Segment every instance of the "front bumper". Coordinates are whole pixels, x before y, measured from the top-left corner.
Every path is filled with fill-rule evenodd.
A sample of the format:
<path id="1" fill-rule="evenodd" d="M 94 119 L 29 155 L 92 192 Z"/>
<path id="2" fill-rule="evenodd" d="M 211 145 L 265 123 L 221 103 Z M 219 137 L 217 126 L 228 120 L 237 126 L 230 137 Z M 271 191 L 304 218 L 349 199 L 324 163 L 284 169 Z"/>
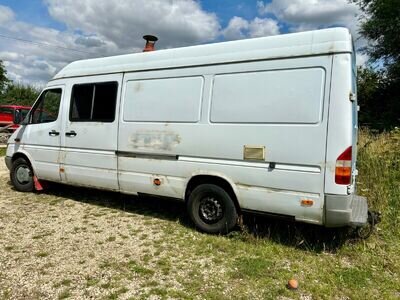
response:
<path id="1" fill-rule="evenodd" d="M 368 221 L 368 208 L 367 199 L 363 197 L 353 194 L 349 195 L 325 195 L 325 227 L 335 227 L 352 226 L 357 227 L 364 226 Z"/>
<path id="2" fill-rule="evenodd" d="M 11 170 L 12 162 L 12 158 L 7 156 L 5 158 L 5 162 L 8 169 Z"/>

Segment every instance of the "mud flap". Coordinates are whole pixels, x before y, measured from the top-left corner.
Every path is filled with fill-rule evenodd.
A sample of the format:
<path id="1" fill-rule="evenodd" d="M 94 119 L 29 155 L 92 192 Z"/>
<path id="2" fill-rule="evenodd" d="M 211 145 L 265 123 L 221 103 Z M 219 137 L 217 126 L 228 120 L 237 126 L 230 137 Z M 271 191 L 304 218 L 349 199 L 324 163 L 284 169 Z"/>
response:
<path id="1" fill-rule="evenodd" d="M 367 199 L 364 197 L 356 195 L 354 195 L 352 201 L 351 210 L 352 210 L 350 222 L 351 226 L 358 227 L 362 227 L 368 224 L 368 208 Z"/>
<path id="2" fill-rule="evenodd" d="M 357 236 L 358 237 L 362 239 L 366 239 L 372 234 L 374 230 L 376 225 L 381 222 L 381 213 L 368 210 L 368 217 L 367 224 L 363 226 L 357 228 L 356 232 Z"/>

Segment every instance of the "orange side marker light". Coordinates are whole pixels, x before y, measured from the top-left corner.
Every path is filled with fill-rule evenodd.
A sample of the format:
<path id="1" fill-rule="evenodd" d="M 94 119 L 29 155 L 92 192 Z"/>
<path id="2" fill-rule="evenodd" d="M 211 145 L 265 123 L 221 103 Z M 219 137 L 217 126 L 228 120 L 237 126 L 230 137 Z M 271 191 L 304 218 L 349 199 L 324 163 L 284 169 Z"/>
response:
<path id="1" fill-rule="evenodd" d="M 314 201 L 309 199 L 305 199 L 301 200 L 301 205 L 304 206 L 311 207 L 314 203 Z"/>

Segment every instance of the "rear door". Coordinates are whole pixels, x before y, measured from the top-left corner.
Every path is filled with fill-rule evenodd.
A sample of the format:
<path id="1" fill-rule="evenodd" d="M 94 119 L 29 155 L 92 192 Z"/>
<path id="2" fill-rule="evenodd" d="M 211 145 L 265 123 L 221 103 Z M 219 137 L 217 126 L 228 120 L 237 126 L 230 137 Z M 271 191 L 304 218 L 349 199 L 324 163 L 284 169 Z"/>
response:
<path id="1" fill-rule="evenodd" d="M 353 45 L 352 62 L 352 90 L 350 95 L 352 103 L 352 171 L 353 169 L 352 176 L 352 186 L 350 191 L 355 188 L 356 180 L 356 176 L 358 175 L 358 171 L 356 168 L 357 154 L 358 132 L 358 112 L 357 89 L 357 74 L 356 57 Z"/>
<path id="2" fill-rule="evenodd" d="M 341 175 L 350 165 L 354 177 L 356 173 L 355 170 L 355 161 L 357 137 L 357 104 L 355 90 L 354 74 L 352 70 L 351 62 L 352 58 L 351 53 L 345 53 L 341 54 L 335 54 L 333 57 L 332 78 L 330 90 L 329 116 L 327 142 L 326 163 L 325 190 L 325 194 L 347 195 L 352 192 L 353 186 L 351 180 L 337 180 L 336 174 Z M 351 148 L 351 158 L 346 154 L 350 146 Z M 353 176 L 350 173 L 343 177 Z"/>
<path id="3" fill-rule="evenodd" d="M 69 92 L 66 110 L 66 121 L 63 128 L 61 141 L 63 153 L 62 167 L 64 171 L 62 174 L 63 181 L 69 184 L 86 186 L 114 190 L 118 190 L 116 148 L 117 150 L 118 110 L 118 100 L 120 97 L 120 89 L 122 78 L 122 74 L 109 75 L 78 78 L 70 80 L 68 88 Z"/>

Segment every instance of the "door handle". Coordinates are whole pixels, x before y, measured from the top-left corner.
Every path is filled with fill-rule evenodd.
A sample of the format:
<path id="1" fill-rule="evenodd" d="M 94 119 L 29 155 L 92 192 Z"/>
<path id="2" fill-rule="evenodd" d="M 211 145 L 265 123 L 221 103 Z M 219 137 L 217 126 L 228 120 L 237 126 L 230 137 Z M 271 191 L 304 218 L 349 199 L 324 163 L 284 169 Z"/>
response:
<path id="1" fill-rule="evenodd" d="M 74 137 L 78 134 L 76 132 L 72 130 L 73 131 L 67 132 L 64 134 L 68 137 Z"/>
<path id="2" fill-rule="evenodd" d="M 49 132 L 49 135 L 52 136 L 58 136 L 60 133 L 55 130 L 53 130 Z"/>

